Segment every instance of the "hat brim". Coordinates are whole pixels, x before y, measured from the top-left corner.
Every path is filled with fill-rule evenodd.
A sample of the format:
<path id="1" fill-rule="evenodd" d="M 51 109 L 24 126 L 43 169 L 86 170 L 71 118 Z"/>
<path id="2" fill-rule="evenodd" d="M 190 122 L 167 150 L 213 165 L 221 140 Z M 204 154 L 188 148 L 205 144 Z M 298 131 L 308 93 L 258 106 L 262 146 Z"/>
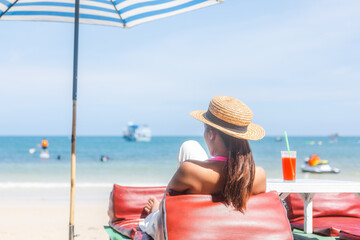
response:
<path id="1" fill-rule="evenodd" d="M 207 111 L 199 110 L 198 111 L 194 111 L 190 112 L 190 115 L 196 119 L 209 125 L 219 130 L 224 133 L 233 137 L 242 139 L 251 140 L 258 140 L 262 139 L 265 135 L 265 130 L 260 126 L 256 124 L 252 123 L 250 123 L 247 127 L 247 131 L 243 133 L 240 133 L 226 128 L 218 125 L 208 120 L 204 117 L 205 112 Z"/>

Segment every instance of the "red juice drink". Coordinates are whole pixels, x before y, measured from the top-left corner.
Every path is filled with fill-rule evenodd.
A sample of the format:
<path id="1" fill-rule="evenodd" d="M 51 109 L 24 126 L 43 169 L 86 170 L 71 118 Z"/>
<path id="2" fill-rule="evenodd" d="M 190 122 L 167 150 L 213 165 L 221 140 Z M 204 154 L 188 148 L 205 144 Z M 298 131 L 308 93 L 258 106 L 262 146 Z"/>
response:
<path id="1" fill-rule="evenodd" d="M 286 181 L 295 181 L 296 173 L 296 151 L 290 151 L 290 156 L 288 151 L 281 151 L 282 160 L 283 176 L 283 180 Z"/>

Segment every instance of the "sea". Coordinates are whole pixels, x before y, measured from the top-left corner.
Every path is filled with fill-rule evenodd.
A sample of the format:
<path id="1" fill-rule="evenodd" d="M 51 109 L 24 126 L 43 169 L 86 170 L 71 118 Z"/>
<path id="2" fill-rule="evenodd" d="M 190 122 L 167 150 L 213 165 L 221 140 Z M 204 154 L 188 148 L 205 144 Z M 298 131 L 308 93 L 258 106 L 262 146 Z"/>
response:
<path id="1" fill-rule="evenodd" d="M 76 186 L 83 187 L 108 187 L 117 184 L 129 186 L 165 186 L 170 180 L 177 168 L 177 154 L 182 143 L 187 140 L 197 140 L 206 150 L 206 144 L 201 136 L 163 136 L 153 137 L 150 142 L 128 142 L 120 136 L 103 136 L 99 137 L 79 136 L 76 142 Z M 47 188 L 66 187 L 70 186 L 71 155 L 71 138 L 64 136 L 52 136 L 46 137 L 49 143 L 48 149 L 50 156 L 49 160 L 40 158 L 41 149 L 40 144 L 43 137 L 17 136 L 1 136 L 0 141 L 0 188 Z M 360 137 L 340 137 L 333 139 L 326 137 L 302 137 L 289 136 L 289 145 L 291 150 L 297 151 L 296 179 L 325 179 L 351 181 L 360 181 Z M 265 138 L 259 141 L 250 141 L 256 165 L 261 166 L 265 169 L 268 178 L 282 179 L 282 165 L 280 151 L 287 149 L 285 139 L 278 139 L 274 136 Z M 340 168 L 341 172 L 337 174 L 325 174 L 303 173 L 301 167 L 305 159 L 312 154 L 316 154 L 323 160 L 327 160 L 332 167 Z M 108 161 L 101 161 L 101 156 L 106 156 Z"/>

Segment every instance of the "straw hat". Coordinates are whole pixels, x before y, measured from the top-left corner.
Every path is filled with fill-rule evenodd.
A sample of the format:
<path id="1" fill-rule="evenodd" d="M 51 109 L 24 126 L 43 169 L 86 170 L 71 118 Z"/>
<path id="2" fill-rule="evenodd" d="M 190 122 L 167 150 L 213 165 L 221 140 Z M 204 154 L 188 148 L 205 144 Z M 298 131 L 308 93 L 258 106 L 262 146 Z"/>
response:
<path id="1" fill-rule="evenodd" d="M 216 96 L 210 101 L 209 107 L 207 111 L 193 111 L 189 114 L 196 119 L 201 121 L 225 133 L 226 134 L 236 138 L 251 140 L 258 140 L 263 138 L 265 134 L 265 130 L 260 126 L 251 122 L 253 118 L 253 114 L 249 107 L 239 100 L 232 97 L 226 96 Z"/>

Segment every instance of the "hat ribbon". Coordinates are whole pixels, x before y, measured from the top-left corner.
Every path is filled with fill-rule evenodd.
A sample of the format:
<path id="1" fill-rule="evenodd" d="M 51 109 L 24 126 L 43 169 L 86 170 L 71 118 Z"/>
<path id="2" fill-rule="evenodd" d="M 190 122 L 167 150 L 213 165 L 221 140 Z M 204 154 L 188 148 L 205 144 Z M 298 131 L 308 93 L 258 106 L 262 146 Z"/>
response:
<path id="1" fill-rule="evenodd" d="M 203 114 L 203 117 L 207 120 L 217 125 L 232 131 L 240 133 L 244 133 L 247 132 L 247 126 L 241 126 L 229 123 L 213 115 L 209 110 Z"/>

